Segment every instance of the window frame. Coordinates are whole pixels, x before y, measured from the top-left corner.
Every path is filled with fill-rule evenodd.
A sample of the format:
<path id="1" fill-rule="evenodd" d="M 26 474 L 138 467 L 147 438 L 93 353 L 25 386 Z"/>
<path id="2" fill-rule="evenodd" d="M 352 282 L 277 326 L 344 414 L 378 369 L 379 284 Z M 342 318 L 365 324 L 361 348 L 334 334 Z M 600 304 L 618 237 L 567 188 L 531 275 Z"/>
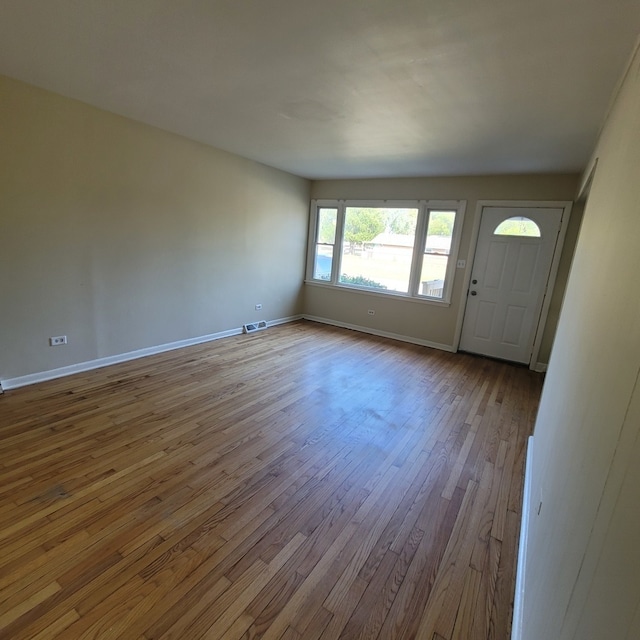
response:
<path id="1" fill-rule="evenodd" d="M 319 246 L 328 247 L 332 247 L 332 256 L 331 271 L 329 281 L 332 281 L 333 276 L 335 249 L 338 239 L 339 213 L 339 208 L 336 206 L 325 207 L 327 206 L 317 206 L 315 209 L 315 222 L 314 236 L 315 240 L 311 248 L 313 252 L 313 262 L 311 266 L 311 270 L 307 277 L 311 278 L 314 282 L 327 282 L 327 280 L 320 278 L 314 278 L 315 266 L 317 254 L 317 250 Z M 334 235 L 333 243 L 320 242 L 319 238 L 320 234 L 320 211 L 321 209 L 336 210 L 336 229 Z"/>
<path id="2" fill-rule="evenodd" d="M 357 200 L 335 199 L 313 199 L 311 203 L 305 279 L 305 283 L 325 287 L 359 292 L 388 297 L 394 297 L 432 304 L 450 305 L 454 283 L 460 244 L 466 207 L 466 200 Z M 407 293 L 392 291 L 339 282 L 344 244 L 345 211 L 347 207 L 396 208 L 416 208 L 418 213 Z M 444 280 L 442 297 L 427 296 L 420 293 L 420 278 L 425 252 L 428 227 L 431 212 L 455 211 L 455 217 L 450 250 Z M 329 280 L 315 279 L 313 276 L 318 240 L 319 209 L 332 208 L 337 209 L 335 242 L 332 255 L 331 276 Z"/>

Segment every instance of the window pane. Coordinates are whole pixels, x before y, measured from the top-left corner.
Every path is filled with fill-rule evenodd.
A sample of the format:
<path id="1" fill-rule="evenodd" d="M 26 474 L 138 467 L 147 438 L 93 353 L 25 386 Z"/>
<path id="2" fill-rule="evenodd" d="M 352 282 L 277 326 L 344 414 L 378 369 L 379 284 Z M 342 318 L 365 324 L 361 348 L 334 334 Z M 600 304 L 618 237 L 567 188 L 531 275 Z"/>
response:
<path id="1" fill-rule="evenodd" d="M 404 209 L 378 207 L 346 207 L 340 281 L 341 283 L 381 290 L 395 291 L 407 293 L 408 289 L 418 210 L 414 208 Z"/>
<path id="2" fill-rule="evenodd" d="M 451 247 L 455 217 L 455 211 L 430 211 L 425 248 L 425 253 L 441 255 L 449 255 Z"/>
<path id="3" fill-rule="evenodd" d="M 511 217 L 501 222 L 495 230 L 494 235 L 520 236 L 537 237 L 541 237 L 540 229 L 534 221 L 525 217 Z"/>
<path id="4" fill-rule="evenodd" d="M 444 290 L 444 284 L 452 241 L 456 211 L 430 211 L 420 279 L 419 294 L 430 297 L 443 298 Z"/>
<path id="5" fill-rule="evenodd" d="M 317 243 L 334 244 L 335 240 L 337 216 L 337 209 L 331 208 L 319 208 L 318 213 L 318 226 Z"/>
<path id="6" fill-rule="evenodd" d="M 338 208 L 330 208 L 318 207 L 317 228 L 317 233 L 314 263 L 312 278 L 318 280 L 330 281 L 331 277 L 333 254 L 336 232 L 337 216 Z"/>
<path id="7" fill-rule="evenodd" d="M 327 281 L 331 279 L 331 274 L 333 255 L 333 247 L 330 245 L 316 245 L 316 252 L 314 264 L 313 278 L 315 279 Z"/>

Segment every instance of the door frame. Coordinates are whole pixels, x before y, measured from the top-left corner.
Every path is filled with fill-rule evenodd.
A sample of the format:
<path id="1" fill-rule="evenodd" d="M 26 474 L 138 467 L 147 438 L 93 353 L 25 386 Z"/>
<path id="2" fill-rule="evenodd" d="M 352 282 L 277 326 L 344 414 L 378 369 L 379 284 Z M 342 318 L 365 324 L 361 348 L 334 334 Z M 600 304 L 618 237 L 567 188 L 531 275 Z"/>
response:
<path id="1" fill-rule="evenodd" d="M 476 208 L 463 283 L 463 292 L 464 298 L 459 308 L 454 339 L 454 351 L 458 351 L 461 339 L 462 329 L 468 298 L 467 293 L 469 288 L 476 251 L 482 215 L 484 207 L 527 208 L 559 208 L 563 209 L 560 228 L 555 245 L 547 284 L 543 298 L 542 304 L 535 328 L 535 336 L 529 363 L 529 369 L 537 371 L 546 371 L 546 365 L 537 362 L 551 302 L 563 247 L 572 207 L 573 201 L 530 201 L 508 200 L 477 200 Z"/>

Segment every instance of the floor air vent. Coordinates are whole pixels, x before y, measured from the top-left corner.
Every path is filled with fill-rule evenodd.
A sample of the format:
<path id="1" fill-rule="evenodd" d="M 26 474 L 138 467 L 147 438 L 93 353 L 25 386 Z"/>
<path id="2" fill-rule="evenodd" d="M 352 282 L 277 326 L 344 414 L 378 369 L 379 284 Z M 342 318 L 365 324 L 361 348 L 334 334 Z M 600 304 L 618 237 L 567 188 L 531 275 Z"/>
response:
<path id="1" fill-rule="evenodd" d="M 266 321 L 257 321 L 259 322 L 248 323 L 243 325 L 243 333 L 247 333 L 246 334 L 265 329 L 268 327 Z"/>

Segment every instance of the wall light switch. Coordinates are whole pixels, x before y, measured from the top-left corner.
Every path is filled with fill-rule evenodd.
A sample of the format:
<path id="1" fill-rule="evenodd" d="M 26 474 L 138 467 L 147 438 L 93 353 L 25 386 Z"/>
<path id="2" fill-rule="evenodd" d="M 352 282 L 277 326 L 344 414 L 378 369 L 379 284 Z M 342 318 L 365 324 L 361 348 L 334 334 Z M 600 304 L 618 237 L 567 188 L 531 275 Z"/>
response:
<path id="1" fill-rule="evenodd" d="M 462 269 L 466 267 L 466 260 L 458 260 L 457 263 L 457 268 Z"/>

